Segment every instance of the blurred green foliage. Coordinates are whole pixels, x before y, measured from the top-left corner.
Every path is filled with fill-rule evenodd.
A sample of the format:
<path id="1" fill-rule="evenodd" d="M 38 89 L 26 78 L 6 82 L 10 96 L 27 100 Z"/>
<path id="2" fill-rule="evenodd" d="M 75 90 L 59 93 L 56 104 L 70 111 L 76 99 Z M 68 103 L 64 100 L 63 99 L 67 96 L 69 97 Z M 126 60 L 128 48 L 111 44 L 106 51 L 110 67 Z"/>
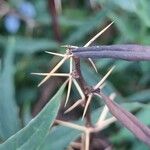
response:
<path id="1" fill-rule="evenodd" d="M 57 40 L 54 26 L 50 11 L 48 11 L 48 1 L 44 0 L 29 1 L 34 7 L 36 14 L 34 17 L 19 18 L 20 24 L 19 28 L 15 33 L 11 33 L 6 27 L 6 17 L 10 14 L 19 14 L 19 7 L 24 0 L 15 1 L 11 0 L 2 2 L 0 4 L 3 4 L 0 10 L 0 74 L 0 139 L 1 143 L 20 130 L 21 131 L 7 141 L 9 148 L 5 148 L 5 144 L 1 145 L 0 149 L 15 149 L 16 145 L 12 141 L 17 137 L 32 138 L 27 144 L 24 138 L 18 147 L 22 150 L 31 145 L 30 141 L 34 143 L 34 138 L 45 128 L 41 136 L 45 137 L 43 144 L 36 142 L 35 145 L 40 149 L 48 150 L 51 145 L 53 150 L 65 149 L 70 142 L 76 138 L 77 138 L 80 133 L 67 128 L 61 127 L 52 128 L 52 132 L 47 133 L 47 128 L 50 128 L 45 123 L 44 127 L 40 128 L 43 124 L 39 124 L 40 117 L 43 113 L 45 121 L 47 121 L 47 113 L 50 114 L 53 112 L 47 112 L 46 107 L 35 119 L 39 128 L 32 131 L 27 131 L 28 135 L 24 135 L 26 131 L 33 125 L 34 127 L 34 120 L 29 125 L 28 122 L 33 118 L 34 109 L 38 108 L 38 112 L 46 102 L 39 107 L 38 103 L 42 98 L 46 91 L 45 99 L 49 99 L 55 93 L 57 88 L 60 84 L 48 82 L 46 86 L 38 89 L 36 85 L 42 78 L 30 75 L 31 72 L 46 72 L 52 68 L 58 61 L 58 57 L 52 56 L 44 53 L 45 50 L 54 51 L 63 53 L 64 49 L 59 46 L 69 44 L 82 46 L 94 35 L 105 27 L 110 21 L 114 21 L 114 25 L 100 37 L 93 45 L 127 43 L 150 44 L 150 13 L 149 8 L 150 4 L 150 0 L 98 0 L 92 1 L 88 0 L 74 1 L 60 1 L 62 7 L 58 9 L 58 18 L 59 30 L 61 38 L 61 42 Z M 108 83 L 104 89 L 105 93 L 109 94 L 114 90 L 118 95 L 116 101 L 124 106 L 129 110 L 134 112 L 137 117 L 146 125 L 150 125 L 149 115 L 150 111 L 150 62 L 130 62 L 107 59 L 103 60 L 95 60 L 99 73 L 100 74 L 95 73 L 94 71 L 88 63 L 84 61 L 82 64 L 82 70 L 86 80 L 90 85 L 94 85 L 107 71 L 114 63 L 117 67 L 108 79 Z M 109 128 L 113 130 L 107 130 L 103 132 L 110 136 L 108 138 L 112 143 L 114 149 L 130 149 L 134 150 L 141 149 L 148 149 L 145 145 L 140 143 L 140 148 L 139 145 L 139 141 L 128 131 L 117 124 Z M 59 71 L 67 72 L 66 65 L 59 70 Z M 93 110 L 93 119 L 96 118 L 97 110 Z M 53 117 L 55 117 L 58 108 L 54 107 L 56 109 Z M 24 129 L 26 130 L 21 130 L 26 124 L 28 124 Z M 72 92 L 72 98 L 75 94 L 75 91 Z M 42 140 L 40 136 L 37 140 L 38 141 Z M 52 141 L 58 138 L 57 142 Z M 62 92 L 57 92 L 59 96 Z M 99 107 L 95 105 L 93 109 Z M 114 130 L 117 129 L 117 134 Z"/>

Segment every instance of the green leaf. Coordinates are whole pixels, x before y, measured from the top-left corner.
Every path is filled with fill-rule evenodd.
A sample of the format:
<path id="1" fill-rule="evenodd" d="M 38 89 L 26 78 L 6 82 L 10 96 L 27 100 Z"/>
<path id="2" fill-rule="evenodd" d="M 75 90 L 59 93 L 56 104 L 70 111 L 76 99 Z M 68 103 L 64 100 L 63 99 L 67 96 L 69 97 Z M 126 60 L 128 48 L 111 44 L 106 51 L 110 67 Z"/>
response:
<path id="1" fill-rule="evenodd" d="M 95 64 L 96 62 L 96 66 L 98 70 L 106 68 L 113 64 L 114 64 L 114 60 L 110 59 L 109 59 L 105 58 L 107 59 L 96 60 Z"/>
<path id="2" fill-rule="evenodd" d="M 58 43 L 55 42 L 51 40 L 45 39 L 37 39 L 29 38 L 21 36 L 17 36 L 15 37 L 16 41 L 15 46 L 14 48 L 16 52 L 23 53 L 27 54 L 36 52 L 43 51 L 45 50 L 58 48 Z M 6 43 L 7 38 L 3 36 L 0 36 L 0 44 L 4 45 L 5 47 Z"/>
<path id="3" fill-rule="evenodd" d="M 149 150 L 149 147 L 143 143 L 140 143 L 139 145 L 139 141 L 136 140 L 133 144 L 132 149 L 133 150 Z"/>
<path id="4" fill-rule="evenodd" d="M 45 150 L 49 150 L 51 147 L 51 150 L 63 150 L 63 149 L 65 150 L 69 144 L 77 138 L 81 133 L 80 131 L 73 129 L 61 126 L 58 127 L 54 128 L 53 128 L 44 141 L 44 142 L 40 148 L 40 149 Z"/>
<path id="5" fill-rule="evenodd" d="M 120 71 L 121 72 L 128 68 L 130 65 L 131 67 L 132 62 L 125 61 L 117 60 L 116 62 L 115 60 L 116 69 L 114 70 L 119 72 Z"/>
<path id="6" fill-rule="evenodd" d="M 44 108 L 35 118 L 30 121 L 28 125 L 13 136 L 8 139 L 7 141 L 0 145 L 0 150 L 14 150 L 18 149 L 21 150 L 30 149 L 35 150 L 33 149 L 38 149 L 39 147 L 42 143 L 44 138 L 47 134 L 49 131 L 49 129 L 53 123 L 57 115 L 65 87 L 66 84 L 64 84 L 59 90 L 53 98 L 47 104 Z"/>
<path id="7" fill-rule="evenodd" d="M 136 4 L 134 0 L 125 0 L 127 1 L 121 0 L 96 0 L 97 2 L 103 5 L 105 5 L 109 2 L 114 8 L 119 8 L 124 10 L 125 11 L 130 12 L 134 12 L 136 9 Z"/>
<path id="8" fill-rule="evenodd" d="M 150 1 L 146 0 L 139 0 L 135 3 L 137 3 L 136 8 L 137 6 L 136 10 L 138 11 L 135 11 L 135 12 L 139 18 L 140 18 L 142 23 L 148 27 L 150 27 L 150 19 L 149 21 L 150 14 L 149 9 Z"/>
<path id="9" fill-rule="evenodd" d="M 18 108 L 15 101 L 15 95 L 14 76 L 14 64 L 13 64 L 15 52 L 14 49 L 15 43 L 15 39 L 12 37 L 10 37 L 7 42 L 7 46 L 5 51 L 2 72 L 0 75 L 0 136 L 2 140 L 4 140 L 6 139 L 17 132 L 20 129 L 21 125 L 19 118 L 19 115 Z"/>
<path id="10" fill-rule="evenodd" d="M 136 19 L 134 20 L 129 17 L 129 13 L 128 15 L 122 14 L 122 15 L 115 12 L 113 12 L 109 14 L 109 18 L 110 16 L 111 20 L 115 20 L 115 25 L 119 31 L 119 32 L 121 35 L 121 37 L 119 37 L 119 43 L 124 43 L 122 42 L 126 43 L 130 41 L 131 42 L 137 40 L 138 37 L 139 39 L 140 33 L 139 25 L 140 24 L 136 23 Z M 132 21 L 134 21 L 137 25 L 137 27 L 136 27 L 132 24 L 129 23 Z"/>
<path id="11" fill-rule="evenodd" d="M 97 15 L 93 16 L 85 21 L 85 23 L 84 23 L 80 26 L 72 33 L 71 34 L 66 41 L 66 43 L 70 44 L 73 43 L 80 41 L 88 34 L 90 33 L 98 27 L 102 25 L 103 24 L 105 19 L 106 19 L 108 11 L 109 11 L 109 7 L 107 10 L 103 10 L 97 13 Z"/>
<path id="12" fill-rule="evenodd" d="M 139 102 L 145 102 L 150 101 L 150 91 L 148 88 L 147 90 L 143 90 L 133 94 L 127 98 L 128 100 L 132 101 L 136 102 L 134 101 Z"/>
<path id="13" fill-rule="evenodd" d="M 132 12 L 136 10 L 136 3 L 132 0 L 125 0 L 127 1 L 121 0 L 112 0 L 115 5 L 126 11 Z"/>
<path id="14" fill-rule="evenodd" d="M 146 61 L 142 61 L 139 63 L 143 73 L 145 73 L 145 74 L 150 72 L 150 62 L 148 61 L 144 62 Z"/>

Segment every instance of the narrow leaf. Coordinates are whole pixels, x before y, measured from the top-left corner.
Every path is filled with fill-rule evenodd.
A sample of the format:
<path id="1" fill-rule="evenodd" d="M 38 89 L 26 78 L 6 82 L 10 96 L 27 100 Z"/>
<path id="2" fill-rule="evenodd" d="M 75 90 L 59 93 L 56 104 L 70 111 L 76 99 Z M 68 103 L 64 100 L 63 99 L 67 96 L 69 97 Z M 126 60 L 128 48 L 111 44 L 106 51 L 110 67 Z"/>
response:
<path id="1" fill-rule="evenodd" d="M 70 128 L 63 126 L 57 126 L 56 128 L 52 128 L 51 132 L 48 134 L 44 141 L 44 142 L 40 148 L 42 150 L 50 150 L 51 147 L 51 150 L 65 150 L 69 144 L 73 141 L 78 138 L 81 133 L 81 131 Z"/>
<path id="2" fill-rule="evenodd" d="M 37 149 L 42 143 L 44 138 L 47 134 L 49 131 L 49 129 L 53 123 L 57 115 L 57 114 L 60 104 L 62 98 L 63 92 L 65 88 L 66 82 L 59 90 L 56 94 L 49 102 L 44 108 L 35 118 L 31 120 L 27 126 L 11 137 L 5 142 L 4 143 L 0 145 L 0 150 L 11 150 L 22 149 L 20 150 L 29 149 Z"/>
<path id="3" fill-rule="evenodd" d="M 108 9 L 101 10 L 101 11 L 96 14 L 98 15 L 94 15 L 94 17 L 92 16 L 80 26 L 70 35 L 66 41 L 66 43 L 74 43 L 80 41 L 82 39 L 88 34 L 94 30 L 99 26 L 101 26 L 105 19 L 107 15 L 107 14 L 110 10 L 111 9 L 107 7 Z"/>
<path id="4" fill-rule="evenodd" d="M 4 140 L 5 140 L 9 137 L 14 134 L 19 130 L 20 130 L 21 124 L 19 117 L 18 107 L 17 106 L 15 97 L 15 93 L 14 76 L 15 71 L 14 68 L 15 68 L 14 65 L 15 49 L 16 41 L 13 37 L 9 37 L 8 41 L 7 42 L 7 46 L 5 51 L 2 72 L 0 75 L 0 138 Z"/>
<path id="5" fill-rule="evenodd" d="M 44 51 L 48 49 L 48 50 L 52 49 L 51 50 L 55 49 L 59 47 L 59 44 L 54 41 L 50 40 L 51 39 L 37 38 L 35 39 L 27 37 L 21 36 L 15 36 L 16 42 L 15 48 L 16 52 L 26 54 L 30 54 L 32 53 Z M 5 36 L 0 36 L 0 44 L 5 46 L 6 45 L 6 41 L 7 37 Z"/>

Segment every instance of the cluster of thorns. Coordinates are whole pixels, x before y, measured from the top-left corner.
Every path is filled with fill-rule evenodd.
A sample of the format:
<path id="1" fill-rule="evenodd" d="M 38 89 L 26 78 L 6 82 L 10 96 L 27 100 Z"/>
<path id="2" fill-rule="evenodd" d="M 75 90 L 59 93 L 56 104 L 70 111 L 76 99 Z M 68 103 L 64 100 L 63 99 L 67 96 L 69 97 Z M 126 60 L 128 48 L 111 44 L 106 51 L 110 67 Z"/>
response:
<path id="1" fill-rule="evenodd" d="M 77 58 L 73 55 L 72 50 L 73 49 L 79 48 L 75 46 L 68 46 L 68 45 L 64 47 L 67 48 L 66 53 L 64 54 L 56 53 L 47 51 L 45 52 L 56 56 L 62 57 L 62 60 L 48 73 L 34 73 L 32 74 L 38 75 L 45 76 L 43 80 L 40 82 L 38 86 L 40 86 L 52 76 L 67 77 L 67 80 L 65 81 L 68 85 L 67 95 L 66 97 L 65 106 L 67 105 L 70 95 L 72 85 L 74 84 L 79 93 L 79 94 L 81 98 L 75 102 L 72 106 L 67 109 L 64 113 L 68 113 L 78 106 L 80 105 L 84 106 L 84 110 L 83 112 L 82 119 L 86 118 L 86 114 L 91 101 L 92 101 L 92 97 L 95 95 L 104 100 L 105 104 L 106 104 L 103 109 L 96 123 L 93 125 L 89 122 L 84 126 L 72 123 L 59 120 L 54 121 L 61 125 L 79 130 L 83 132 L 84 134 L 84 139 L 82 139 L 81 143 L 79 143 L 73 142 L 72 145 L 82 149 L 88 150 L 89 149 L 90 139 L 90 134 L 95 132 L 99 132 L 118 119 L 119 121 L 123 123 L 123 125 L 129 129 L 140 139 L 137 134 L 139 133 L 134 133 L 134 126 L 130 127 L 130 124 L 129 126 L 127 125 L 134 121 L 135 125 L 136 128 L 138 124 L 138 127 L 140 132 L 142 127 L 141 125 L 139 128 L 139 124 L 140 124 L 134 116 L 129 115 L 129 112 L 127 112 L 123 109 L 121 108 L 114 102 L 113 101 L 117 94 L 113 93 L 108 97 L 103 94 L 101 90 L 105 85 L 105 81 L 115 67 L 113 66 L 107 73 L 97 84 L 92 87 L 85 88 L 85 84 L 81 82 L 80 82 L 83 78 L 80 70 L 80 66 L 77 66 L 77 62 L 78 64 L 79 58 Z M 63 63 L 68 60 L 69 60 L 70 65 L 69 66 L 69 73 L 59 73 L 55 72 L 63 65 Z M 87 43 L 83 47 L 87 47 L 103 33 L 113 24 L 111 23 L 96 35 Z M 92 65 L 96 71 L 97 72 L 96 66 L 90 58 L 88 58 Z M 114 115 L 110 117 L 108 117 L 108 116 L 109 111 Z M 121 117 L 116 114 L 119 113 L 123 115 Z M 147 128 L 145 131 L 142 130 L 143 132 L 148 131 L 149 132 Z M 113 111 L 114 107 L 117 110 Z"/>

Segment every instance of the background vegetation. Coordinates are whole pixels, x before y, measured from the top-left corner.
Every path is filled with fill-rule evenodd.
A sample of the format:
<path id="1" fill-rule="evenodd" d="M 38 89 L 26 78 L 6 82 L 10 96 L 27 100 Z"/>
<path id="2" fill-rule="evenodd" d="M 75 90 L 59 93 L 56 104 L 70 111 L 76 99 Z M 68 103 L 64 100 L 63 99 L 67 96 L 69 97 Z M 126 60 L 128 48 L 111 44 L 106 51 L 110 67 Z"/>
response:
<path id="1" fill-rule="evenodd" d="M 52 78 L 39 88 L 36 86 L 42 78 L 29 74 L 32 72 L 47 72 L 59 61 L 58 57 L 49 55 L 43 52 L 46 50 L 63 53 L 65 49 L 59 46 L 67 44 L 82 46 L 94 35 L 101 30 L 112 21 L 114 21 L 113 26 L 106 31 L 93 45 L 112 44 L 119 44 L 134 43 L 146 45 L 150 45 L 150 13 L 149 8 L 150 4 L 150 0 L 73 0 L 55 1 L 57 7 L 55 10 L 53 0 L 41 0 L 31 1 L 15 0 L 3 1 L 0 2 L 0 89 L 0 139 L 1 143 L 7 139 L 28 124 L 31 119 L 38 114 L 45 105 L 58 89 L 65 79 L 59 78 Z M 150 62 L 128 62 L 119 60 L 104 59 L 95 61 L 99 74 L 95 73 L 87 61 L 83 61 L 83 74 L 91 86 L 98 81 L 100 76 L 104 76 L 112 64 L 116 64 L 116 68 L 108 79 L 108 83 L 104 90 L 108 94 L 114 91 L 118 94 L 116 101 L 123 105 L 129 110 L 133 112 L 145 125 L 150 125 L 150 121 L 149 117 L 150 111 Z M 41 135 L 35 144 L 42 149 L 49 150 L 51 146 L 51 150 L 64 150 L 69 143 L 78 137 L 78 132 L 68 128 L 61 127 L 53 128 L 49 135 L 43 133 L 43 126 L 47 129 L 46 123 L 34 134 L 34 129 L 25 131 L 20 134 L 21 139 L 19 148 L 23 149 L 31 146 L 33 142 L 34 136 Z M 119 124 L 115 123 L 101 133 L 102 136 L 112 143 L 114 149 L 131 149 L 133 150 L 148 149 L 143 143 L 138 141 L 133 135 Z M 82 109 L 76 110 L 64 116 L 63 111 L 67 108 L 61 107 L 58 116 L 59 119 L 70 120 L 78 120 L 82 113 Z M 96 101 L 93 105 L 93 119 L 97 118 L 96 108 L 103 105 Z M 78 98 L 74 89 L 71 94 L 71 100 L 67 107 L 73 103 Z M 12 146 L 0 147 L 2 149 L 13 149 L 13 139 L 7 143 Z M 39 123 L 41 118 L 38 116 L 33 124 L 30 129 Z M 67 72 L 67 64 L 58 71 Z M 23 143 L 28 136 L 33 137 L 30 142 Z M 65 95 L 65 92 L 59 94 L 56 96 Z M 57 113 L 56 109 L 53 117 L 55 118 Z M 50 108 L 56 104 L 50 103 Z M 42 143 L 38 142 L 45 137 Z M 43 113 L 39 113 L 46 115 L 43 109 Z M 37 147 L 32 147 L 32 149 L 36 149 Z M 60 90 L 63 91 L 63 86 Z"/>

